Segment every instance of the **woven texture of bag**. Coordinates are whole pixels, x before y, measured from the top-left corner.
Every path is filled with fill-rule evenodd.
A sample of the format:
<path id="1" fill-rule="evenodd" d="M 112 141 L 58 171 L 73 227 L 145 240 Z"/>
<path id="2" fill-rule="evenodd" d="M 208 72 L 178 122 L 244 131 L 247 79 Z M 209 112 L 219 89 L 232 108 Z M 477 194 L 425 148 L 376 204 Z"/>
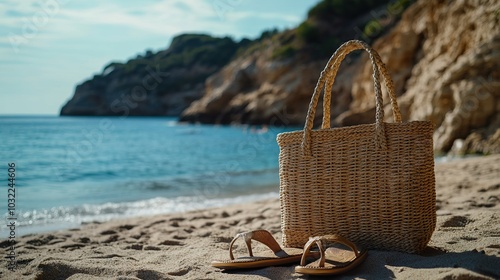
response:
<path id="1" fill-rule="evenodd" d="M 382 249 L 416 253 L 422 251 L 429 241 L 436 225 L 436 201 L 432 134 L 433 126 L 431 122 L 423 121 L 402 122 L 392 81 L 379 55 L 364 42 L 353 40 L 342 45 L 332 56 L 321 74 L 310 103 L 304 130 L 278 134 L 277 139 L 280 150 L 279 160 L 281 215 L 284 247 L 302 247 L 311 236 L 339 234 L 367 249 Z M 367 51 L 372 62 L 376 105 L 375 123 L 348 127 L 330 128 L 330 105 L 332 86 L 341 62 L 347 54 L 359 48 Z M 383 123 L 384 110 L 380 82 L 380 73 L 383 77 L 391 100 L 394 123 Z M 315 112 L 323 87 L 323 120 L 321 129 L 313 130 Z"/>

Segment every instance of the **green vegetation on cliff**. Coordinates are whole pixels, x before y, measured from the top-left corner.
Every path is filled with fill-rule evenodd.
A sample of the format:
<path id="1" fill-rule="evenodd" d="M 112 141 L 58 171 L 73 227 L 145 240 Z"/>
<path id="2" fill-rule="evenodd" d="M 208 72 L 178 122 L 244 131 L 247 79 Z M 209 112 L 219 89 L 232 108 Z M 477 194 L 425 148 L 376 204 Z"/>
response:
<path id="1" fill-rule="evenodd" d="M 124 113 L 132 115 L 177 115 L 193 101 L 202 96 L 204 81 L 211 75 L 218 71 L 230 61 L 238 49 L 248 43 L 247 41 L 237 42 L 228 37 L 218 38 L 203 34 L 185 34 L 174 37 L 169 48 L 156 52 L 150 50 L 124 63 L 114 61 L 104 67 L 102 73 L 97 75 L 77 86 L 74 97 L 61 109 L 61 115 L 123 115 Z"/>
<path id="2" fill-rule="evenodd" d="M 122 75 L 147 75 L 147 68 L 155 69 L 160 72 L 169 72 L 176 69 L 187 68 L 197 66 L 218 69 L 228 63 L 240 46 L 241 45 L 228 37 L 218 38 L 203 34 L 183 34 L 174 38 L 169 48 L 165 50 L 154 53 L 148 50 L 144 56 L 140 55 L 124 63 L 113 62 L 104 67 L 103 72 L 104 75 L 115 71 L 121 72 Z M 172 90 L 178 89 L 183 81 L 179 80 L 169 80 L 161 85 Z M 205 79 L 207 75 L 203 74 L 189 77 L 191 82 L 195 83 Z"/>
<path id="3" fill-rule="evenodd" d="M 327 21 L 333 16 L 345 18 L 350 18 L 359 16 L 381 5 L 388 3 L 390 1 L 384 0 L 351 0 L 347 1 L 343 0 L 323 0 L 315 6 L 309 10 L 308 14 L 308 18 L 318 18 L 316 19 Z"/>
<path id="4" fill-rule="evenodd" d="M 352 39 L 361 39 L 367 41 L 371 41 L 383 34 L 383 32 L 391 26 L 403 10 L 409 6 L 413 1 L 411 0 L 399 0 L 395 1 L 383 0 L 354 0 L 350 1 L 336 0 L 323 0 L 309 10 L 307 19 L 300 24 L 294 29 L 283 32 L 275 35 L 275 39 L 279 42 L 279 46 L 275 48 L 272 57 L 274 59 L 286 59 L 298 55 L 304 56 L 307 59 L 318 59 L 328 57 L 343 42 Z M 399 13 L 391 13 L 391 7 L 397 7 Z M 373 13 L 373 11 L 378 11 L 378 13 Z M 365 32 L 368 28 L 370 32 Z"/>
<path id="5" fill-rule="evenodd" d="M 126 62 L 125 64 L 113 62 L 106 66 L 103 71 L 104 72 L 111 67 L 115 70 L 122 70 L 127 74 L 135 73 L 144 71 L 147 66 L 154 67 L 159 67 L 161 71 L 167 71 L 181 67 L 191 67 L 195 65 L 206 65 L 220 67 L 228 63 L 240 45 L 228 37 L 220 38 L 216 38 L 208 35 L 200 34 L 183 34 L 174 38 L 170 46 L 167 50 L 161 51 L 155 54 L 148 50 L 145 56 L 139 56 Z"/>

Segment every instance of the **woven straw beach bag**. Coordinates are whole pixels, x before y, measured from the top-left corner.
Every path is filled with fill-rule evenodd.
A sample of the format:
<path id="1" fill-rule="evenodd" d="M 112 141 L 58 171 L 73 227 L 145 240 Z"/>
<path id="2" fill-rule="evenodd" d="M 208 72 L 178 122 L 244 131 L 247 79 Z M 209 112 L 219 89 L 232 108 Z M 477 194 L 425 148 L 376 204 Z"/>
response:
<path id="1" fill-rule="evenodd" d="M 280 149 L 279 162 L 281 214 L 284 247 L 302 247 L 312 236 L 338 234 L 368 249 L 394 250 L 412 253 L 420 252 L 425 248 L 435 228 L 436 221 L 434 164 L 432 135 L 434 125 L 427 121 L 402 122 L 391 78 L 378 53 L 363 42 L 355 40 L 344 43 L 333 55 L 321 73 L 310 103 L 304 130 L 282 133 L 276 137 Z M 370 124 L 336 128 L 330 128 L 330 105 L 332 86 L 341 62 L 348 53 L 362 48 L 368 52 L 373 66 L 376 107 L 375 124 Z M 383 123 L 383 102 L 379 78 L 380 72 L 384 78 L 393 110 L 394 123 Z M 315 112 L 323 86 L 324 88 L 323 120 L 321 129 L 313 130 Z"/>

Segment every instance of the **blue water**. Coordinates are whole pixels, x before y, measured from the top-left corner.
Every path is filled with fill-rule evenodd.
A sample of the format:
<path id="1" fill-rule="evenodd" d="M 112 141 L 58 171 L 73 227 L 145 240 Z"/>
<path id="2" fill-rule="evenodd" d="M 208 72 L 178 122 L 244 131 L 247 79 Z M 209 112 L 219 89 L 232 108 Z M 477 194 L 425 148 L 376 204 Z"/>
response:
<path id="1" fill-rule="evenodd" d="M 185 211 L 277 196 L 279 183 L 278 170 L 278 147 L 275 140 L 278 133 L 297 128 L 270 127 L 265 129 L 242 126 L 218 126 L 178 124 L 174 118 L 116 117 L 17 117 L 0 116 L 0 179 L 4 176 L 4 198 L 0 204 L 0 212 L 7 216 L 7 164 L 13 161 L 16 165 L 16 209 L 18 228 L 22 234 L 74 226 L 84 222 L 109 220 L 115 218 Z M 0 234 L 6 235 L 6 227 L 1 225 Z"/>

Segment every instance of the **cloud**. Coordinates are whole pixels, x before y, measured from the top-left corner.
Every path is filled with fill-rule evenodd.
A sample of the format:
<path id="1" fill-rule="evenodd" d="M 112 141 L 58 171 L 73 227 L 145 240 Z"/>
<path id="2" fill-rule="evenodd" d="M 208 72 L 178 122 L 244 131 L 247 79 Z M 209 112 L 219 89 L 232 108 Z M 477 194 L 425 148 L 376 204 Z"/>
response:
<path id="1" fill-rule="evenodd" d="M 244 11 L 239 10 L 242 0 L 209 0 L 205 1 L 195 0 L 130 1 L 93 1 L 85 2 L 65 0 L 29 0 L 23 1 L 7 0 L 0 4 L 0 10 L 4 11 L 0 19 L 0 32 L 27 37 L 40 37 L 50 34 L 58 34 L 65 38 L 77 36 L 79 31 L 84 32 L 95 27 L 118 26 L 126 30 L 140 31 L 147 34 L 167 36 L 184 32 L 197 31 L 203 31 L 218 34 L 242 33 L 241 27 L 237 27 L 237 21 L 253 19 L 257 20 L 262 19 L 294 23 L 299 22 L 300 18 L 295 15 L 283 13 Z M 5 38 L 0 42 L 6 42 Z"/>
<path id="2" fill-rule="evenodd" d="M 285 14 L 279 13 L 266 12 L 266 13 L 259 12 L 243 11 L 234 11 L 228 15 L 228 18 L 232 20 L 259 19 L 263 19 L 277 21 L 281 21 L 290 23 L 294 24 L 301 21 L 301 17 L 294 15 Z"/>
<path id="3" fill-rule="evenodd" d="M 37 46 L 42 45 L 44 41 L 61 39 L 62 40 L 92 35 L 96 28 L 110 28 L 119 29 L 123 32 L 140 32 L 145 35 L 166 37 L 185 32 L 206 32 L 220 35 L 225 34 L 235 34 L 243 32 L 235 24 L 229 23 L 252 15 L 248 13 L 239 14 L 233 11 L 231 18 L 222 20 L 218 15 L 216 1 L 182 0 L 168 0 L 149 2 L 137 2 L 133 1 L 121 2 L 96 2 L 92 5 L 74 1 L 62 0 L 20 1 L 7 0 L 0 4 L 0 10 L 4 11 L 0 19 L 0 32 L 8 36 L 1 36 L 0 43 L 18 46 L 23 45 Z"/>

